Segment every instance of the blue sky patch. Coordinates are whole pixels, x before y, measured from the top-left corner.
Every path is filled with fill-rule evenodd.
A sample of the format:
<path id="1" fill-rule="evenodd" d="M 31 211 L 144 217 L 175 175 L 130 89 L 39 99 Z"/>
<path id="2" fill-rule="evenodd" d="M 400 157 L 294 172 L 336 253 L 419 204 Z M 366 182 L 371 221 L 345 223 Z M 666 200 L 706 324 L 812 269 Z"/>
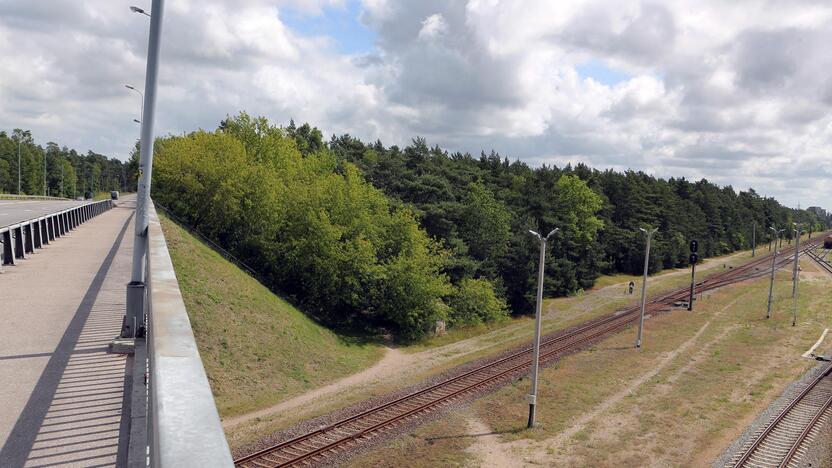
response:
<path id="1" fill-rule="evenodd" d="M 280 16 L 283 23 L 297 33 L 304 36 L 329 36 L 336 42 L 336 51 L 346 54 L 364 54 L 373 51 L 376 34 L 361 23 L 359 16 L 361 12 L 361 5 L 359 0 L 348 0 L 344 8 L 334 7 L 325 7 L 320 15 L 307 14 L 292 8 L 288 8 L 280 10 Z"/>
<path id="2" fill-rule="evenodd" d="M 629 80 L 632 76 L 619 70 L 614 69 L 608 66 L 604 62 L 593 59 L 576 67 L 576 71 L 582 78 L 591 78 L 598 82 L 607 86 L 614 86 L 619 83 Z"/>

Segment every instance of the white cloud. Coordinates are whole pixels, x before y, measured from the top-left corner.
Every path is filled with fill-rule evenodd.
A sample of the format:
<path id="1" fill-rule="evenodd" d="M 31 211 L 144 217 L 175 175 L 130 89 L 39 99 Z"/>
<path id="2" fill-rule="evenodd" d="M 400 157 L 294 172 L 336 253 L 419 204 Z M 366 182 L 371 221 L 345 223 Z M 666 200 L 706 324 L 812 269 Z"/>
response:
<path id="1" fill-rule="evenodd" d="M 437 13 L 429 16 L 422 21 L 422 26 L 419 31 L 418 36 L 420 39 L 427 40 L 433 39 L 447 31 L 447 25 L 442 15 Z"/>
<path id="2" fill-rule="evenodd" d="M 309 121 L 329 134 L 347 132 L 365 139 L 403 145 L 417 134 L 455 151 L 495 150 L 536 164 L 584 161 L 594 166 L 641 169 L 663 176 L 703 177 L 739 188 L 754 186 L 789 203 L 823 204 L 832 194 L 826 178 L 832 174 L 832 79 L 827 78 L 832 61 L 826 50 L 832 39 L 832 5 L 822 0 L 729 2 L 710 0 L 552 2 L 548 0 L 424 0 L 417 2 L 364 0 L 361 21 L 376 34 L 375 48 L 362 57 L 337 53 L 338 36 L 294 30 L 284 22 L 289 9 L 307 17 L 347 10 L 348 0 L 242 0 L 238 2 L 181 0 L 167 3 L 159 97 L 158 134 L 213 127 L 228 113 L 244 110 L 280 121 Z M 101 0 L 35 2 L 13 0 L 0 3 L 0 55 L 5 58 L 0 77 L 0 128 L 31 127 L 40 141 L 53 140 L 75 147 L 126 156 L 136 134 L 137 97 L 123 88 L 123 83 L 142 85 L 148 18 L 131 14 L 123 4 Z M 602 73 L 582 77 L 579 66 L 591 61 L 610 67 L 625 80 L 608 81 Z"/>

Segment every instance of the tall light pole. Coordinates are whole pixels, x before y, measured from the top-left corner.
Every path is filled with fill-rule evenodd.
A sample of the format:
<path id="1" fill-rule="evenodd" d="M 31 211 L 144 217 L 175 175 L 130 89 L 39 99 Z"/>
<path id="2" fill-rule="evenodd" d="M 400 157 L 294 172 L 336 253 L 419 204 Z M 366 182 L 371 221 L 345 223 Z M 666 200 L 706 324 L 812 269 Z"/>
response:
<path id="1" fill-rule="evenodd" d="M 646 245 L 643 278 L 643 283 L 641 295 L 641 305 L 639 325 L 636 343 L 636 348 L 640 348 L 642 339 L 644 317 L 645 313 L 646 297 L 650 248 L 652 236 L 657 232 L 658 228 L 648 229 L 640 228 L 640 230 L 646 234 Z"/>
<path id="2" fill-rule="evenodd" d="M 793 265 L 793 286 L 792 297 L 794 297 L 796 293 L 797 284 L 798 262 L 799 251 L 800 237 L 801 234 L 800 229 L 800 223 L 793 223 L 793 231 L 796 236 L 795 249 Z"/>
<path id="3" fill-rule="evenodd" d="M 21 138 L 19 134 L 18 137 L 18 189 L 17 191 L 18 195 L 21 195 Z"/>
<path id="4" fill-rule="evenodd" d="M 770 282 L 770 287 L 768 297 L 767 310 L 767 314 L 766 318 L 769 319 L 771 315 L 771 309 L 773 290 L 773 286 L 775 275 L 775 266 L 777 254 L 777 249 L 776 247 L 772 256 L 772 260 Z M 779 239 L 780 233 L 786 229 L 777 230 L 775 227 L 771 226 L 769 228 L 774 232 L 775 240 Z"/>
<path id="5" fill-rule="evenodd" d="M 545 238 L 534 231 L 529 231 L 532 235 L 536 236 L 539 241 L 540 246 L 536 304 L 536 318 L 531 375 L 531 390 L 528 396 L 529 406 L 528 428 L 534 427 L 535 421 L 535 412 L 537 391 L 539 360 L 541 328 L 542 302 L 545 256 L 547 242 L 552 235 L 556 233 L 559 229 L 555 227 Z"/>
<path id="6" fill-rule="evenodd" d="M 139 175 L 131 279 L 127 286 L 127 309 L 120 337 L 131 339 L 136 337 L 138 328 L 142 327 L 145 295 L 144 270 L 147 246 L 148 209 L 152 176 L 154 133 L 158 68 L 161 45 L 161 33 L 164 5 L 164 0 L 152 0 L 152 15 L 137 7 L 130 7 L 131 11 L 150 17 L 150 28 L 148 42 L 148 51 L 144 93 L 143 100 L 140 148 Z"/>
<path id="7" fill-rule="evenodd" d="M 801 227 L 800 223 L 793 223 L 797 236 L 795 246 L 793 276 L 793 319 L 792 326 L 796 325 L 797 306 L 798 296 L 798 260 L 799 254 L 800 234 L 801 236 L 800 227 Z"/>

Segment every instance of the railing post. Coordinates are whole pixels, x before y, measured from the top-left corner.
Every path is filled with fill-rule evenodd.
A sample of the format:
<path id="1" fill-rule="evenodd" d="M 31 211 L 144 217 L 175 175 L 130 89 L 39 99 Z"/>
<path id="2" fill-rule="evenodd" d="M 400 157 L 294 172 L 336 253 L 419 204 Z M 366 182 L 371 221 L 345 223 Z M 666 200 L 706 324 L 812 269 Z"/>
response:
<path id="1" fill-rule="evenodd" d="M 14 244 L 14 231 L 10 228 L 3 233 L 3 265 L 15 265 Z"/>
<path id="2" fill-rule="evenodd" d="M 42 249 L 48 242 L 48 237 L 46 231 L 46 225 L 43 218 L 39 218 L 37 222 L 39 229 L 38 229 L 40 236 L 40 243 Z"/>
<path id="3" fill-rule="evenodd" d="M 34 241 L 33 246 L 36 249 L 40 249 L 43 247 L 42 242 L 42 238 L 40 224 L 40 220 L 34 220 L 30 222 L 30 226 L 33 230 Z"/>
<path id="4" fill-rule="evenodd" d="M 16 258 L 25 259 L 24 238 L 22 230 L 22 226 L 19 224 L 13 228 L 14 236 L 14 253 Z"/>

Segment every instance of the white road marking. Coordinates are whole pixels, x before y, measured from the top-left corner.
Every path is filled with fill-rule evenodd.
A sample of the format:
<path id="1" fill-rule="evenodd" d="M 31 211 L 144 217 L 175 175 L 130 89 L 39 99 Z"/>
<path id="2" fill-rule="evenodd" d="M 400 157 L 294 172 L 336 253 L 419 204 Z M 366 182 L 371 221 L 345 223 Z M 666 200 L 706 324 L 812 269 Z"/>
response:
<path id="1" fill-rule="evenodd" d="M 817 347 L 822 343 L 826 336 L 829 330 L 828 328 L 823 331 L 823 332 L 820 337 L 814 345 L 802 355 L 802 357 L 807 358 L 812 358 L 812 356 Z"/>

